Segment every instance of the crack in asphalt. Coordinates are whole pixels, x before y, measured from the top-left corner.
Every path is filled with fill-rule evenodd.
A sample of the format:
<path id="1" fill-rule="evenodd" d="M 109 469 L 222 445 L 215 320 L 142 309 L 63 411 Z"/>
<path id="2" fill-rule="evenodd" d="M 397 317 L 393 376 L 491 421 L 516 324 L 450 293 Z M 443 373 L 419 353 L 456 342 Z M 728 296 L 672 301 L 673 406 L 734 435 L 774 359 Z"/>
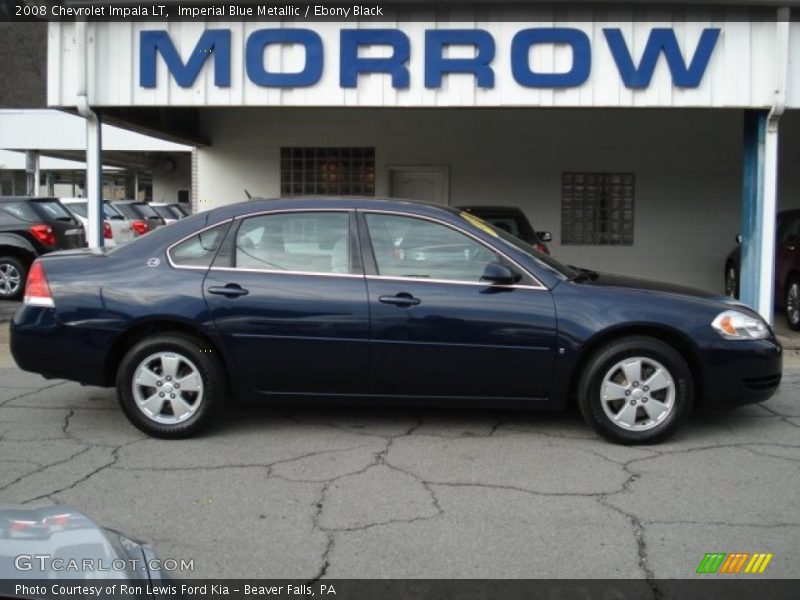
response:
<path id="1" fill-rule="evenodd" d="M 25 397 L 42 392 L 49 389 L 70 383 L 66 381 L 60 381 L 53 384 L 38 388 L 30 389 L 32 388 L 17 388 L 27 390 L 23 393 L 18 395 L 0 402 L 0 407 L 4 407 L 10 402 Z"/>

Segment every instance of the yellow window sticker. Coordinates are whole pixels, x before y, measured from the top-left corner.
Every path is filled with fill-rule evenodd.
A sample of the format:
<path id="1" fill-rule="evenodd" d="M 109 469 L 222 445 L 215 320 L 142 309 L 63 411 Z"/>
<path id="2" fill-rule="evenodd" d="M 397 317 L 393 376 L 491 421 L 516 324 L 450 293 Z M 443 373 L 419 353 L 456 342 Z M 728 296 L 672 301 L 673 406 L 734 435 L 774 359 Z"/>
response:
<path id="1" fill-rule="evenodd" d="M 481 219 L 469 213 L 462 211 L 460 214 L 460 216 L 473 225 L 477 227 L 483 231 L 495 237 L 499 237 L 495 230 L 487 223 Z"/>

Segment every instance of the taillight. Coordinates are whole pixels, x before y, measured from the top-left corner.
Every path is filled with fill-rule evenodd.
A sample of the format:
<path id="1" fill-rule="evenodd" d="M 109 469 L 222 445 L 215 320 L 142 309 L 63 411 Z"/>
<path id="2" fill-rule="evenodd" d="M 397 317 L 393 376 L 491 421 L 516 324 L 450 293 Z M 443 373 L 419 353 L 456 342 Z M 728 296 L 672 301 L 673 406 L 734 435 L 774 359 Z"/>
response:
<path id="1" fill-rule="evenodd" d="M 534 248 L 538 251 L 545 254 L 549 254 L 549 252 L 547 248 L 544 244 L 540 243 L 536 243 L 535 245 L 534 243 Z"/>
<path id="2" fill-rule="evenodd" d="M 107 239 L 112 239 L 113 235 L 112 230 L 110 225 L 107 221 L 103 221 L 103 230 L 104 238 Z"/>
<path id="3" fill-rule="evenodd" d="M 55 235 L 51 227 L 44 224 L 36 224 L 29 228 L 30 233 L 41 243 L 50 246 L 55 246 L 56 242 Z"/>
<path id="4" fill-rule="evenodd" d="M 35 260 L 32 264 L 28 276 L 25 290 L 24 301 L 25 304 L 50 307 L 54 307 L 54 303 L 46 276 L 43 267 L 39 260 Z"/>
<path id="5" fill-rule="evenodd" d="M 136 220 L 131 223 L 133 229 L 137 235 L 144 235 L 150 230 L 149 225 L 146 221 Z"/>

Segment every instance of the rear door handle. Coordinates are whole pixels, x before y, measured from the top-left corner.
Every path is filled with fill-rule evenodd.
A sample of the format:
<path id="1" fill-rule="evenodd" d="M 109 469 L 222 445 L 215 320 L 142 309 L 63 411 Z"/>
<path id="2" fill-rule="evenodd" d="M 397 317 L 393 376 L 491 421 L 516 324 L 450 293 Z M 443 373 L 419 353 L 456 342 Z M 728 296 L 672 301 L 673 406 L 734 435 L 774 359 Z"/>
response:
<path id="1" fill-rule="evenodd" d="M 228 297 L 235 297 L 247 295 L 250 292 L 237 284 L 228 284 L 224 286 L 210 286 L 207 291 L 211 294 L 222 295 Z"/>
<path id="2" fill-rule="evenodd" d="M 411 294 L 405 293 L 399 293 L 399 294 L 392 296 L 385 295 L 378 298 L 379 302 L 404 307 L 415 306 L 420 304 L 421 300 L 412 296 Z"/>

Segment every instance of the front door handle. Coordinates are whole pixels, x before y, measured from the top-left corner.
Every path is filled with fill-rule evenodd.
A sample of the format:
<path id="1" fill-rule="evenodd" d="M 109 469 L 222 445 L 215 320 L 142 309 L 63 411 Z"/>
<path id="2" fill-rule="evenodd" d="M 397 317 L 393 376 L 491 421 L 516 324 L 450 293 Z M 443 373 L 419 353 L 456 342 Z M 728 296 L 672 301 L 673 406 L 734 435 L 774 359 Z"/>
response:
<path id="1" fill-rule="evenodd" d="M 405 293 L 398 293 L 397 295 L 391 296 L 385 295 L 378 298 L 379 302 L 387 304 L 390 304 L 402 307 L 407 307 L 419 305 L 421 300 L 412 296 L 411 294 Z"/>
<path id="2" fill-rule="evenodd" d="M 224 286 L 212 286 L 207 289 L 208 293 L 213 294 L 222 295 L 228 297 L 235 297 L 247 295 L 249 291 L 236 284 L 231 283 Z"/>

